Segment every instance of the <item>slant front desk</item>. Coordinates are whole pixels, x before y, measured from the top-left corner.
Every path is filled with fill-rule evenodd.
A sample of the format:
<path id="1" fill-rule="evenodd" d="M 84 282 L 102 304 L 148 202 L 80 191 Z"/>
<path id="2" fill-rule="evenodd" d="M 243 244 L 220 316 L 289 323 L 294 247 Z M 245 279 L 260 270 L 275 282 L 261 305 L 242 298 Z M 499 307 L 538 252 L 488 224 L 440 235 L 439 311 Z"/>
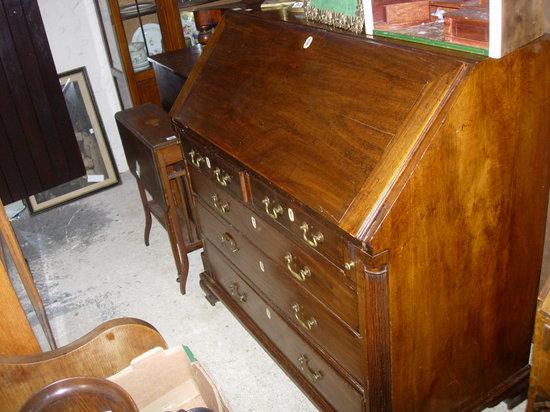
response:
<path id="1" fill-rule="evenodd" d="M 360 411 L 438 411 L 478 409 L 515 395 L 526 380 L 542 253 L 550 172 L 549 99 L 550 63 L 550 41 L 544 37 L 498 60 L 470 57 L 433 48 L 339 34 L 310 26 L 230 12 L 219 26 L 170 112 L 179 134 L 196 199 L 196 215 L 205 244 L 203 286 L 220 299 L 321 410 Z"/>

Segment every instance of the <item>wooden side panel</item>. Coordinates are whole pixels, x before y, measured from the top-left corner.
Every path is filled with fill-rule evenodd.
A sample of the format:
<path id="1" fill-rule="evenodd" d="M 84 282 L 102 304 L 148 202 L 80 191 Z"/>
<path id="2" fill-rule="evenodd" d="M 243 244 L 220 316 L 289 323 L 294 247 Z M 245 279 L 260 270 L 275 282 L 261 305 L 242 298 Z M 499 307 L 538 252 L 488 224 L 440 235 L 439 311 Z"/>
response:
<path id="1" fill-rule="evenodd" d="M 550 41 L 546 37 L 498 60 L 487 60 L 477 65 L 465 80 L 448 114 L 437 123 L 440 127 L 383 224 L 372 240 L 373 250 L 389 250 L 389 306 L 391 353 L 392 409 L 432 411 L 462 409 L 480 404 L 483 397 L 490 398 L 490 390 L 520 371 L 528 362 L 542 254 L 550 178 L 550 105 L 550 75 Z"/>
<path id="2" fill-rule="evenodd" d="M 11 283 L 4 263 L 0 259 L 0 312 L 2 315 L 0 318 L 0 356 L 15 356 L 35 354 L 40 352 L 40 347 L 33 332 Z"/>
<path id="3" fill-rule="evenodd" d="M 503 18 L 502 33 L 502 46 L 501 44 L 502 56 L 529 42 L 539 37 L 543 34 L 543 11 L 542 0 L 500 0 L 502 3 L 502 14 Z"/>
<path id="4" fill-rule="evenodd" d="M 4 174 L 12 174 L 8 179 L 9 192 L 0 193 L 0 197 L 13 201 L 37 193 L 86 174 L 69 115 L 57 76 L 36 0 L 5 0 L 0 6 L 0 130 L 0 143 L 2 143 L 1 166 Z"/>

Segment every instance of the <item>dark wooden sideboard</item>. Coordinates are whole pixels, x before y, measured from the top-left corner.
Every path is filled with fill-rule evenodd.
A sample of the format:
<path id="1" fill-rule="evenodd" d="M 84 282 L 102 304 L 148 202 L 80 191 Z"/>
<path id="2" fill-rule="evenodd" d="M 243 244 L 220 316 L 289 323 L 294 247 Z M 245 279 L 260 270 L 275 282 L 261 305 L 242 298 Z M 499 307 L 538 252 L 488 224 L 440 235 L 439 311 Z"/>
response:
<path id="1" fill-rule="evenodd" d="M 550 82 L 550 39 L 544 37 L 498 60 L 477 58 L 423 46 L 339 34 L 310 26 L 238 13 L 226 13 L 170 112 L 179 134 L 196 201 L 197 217 L 205 244 L 203 285 L 208 294 L 219 298 L 321 410 L 362 411 L 424 411 L 477 410 L 514 396 L 525 387 L 543 247 L 550 173 L 549 89 L 541 86 Z"/>

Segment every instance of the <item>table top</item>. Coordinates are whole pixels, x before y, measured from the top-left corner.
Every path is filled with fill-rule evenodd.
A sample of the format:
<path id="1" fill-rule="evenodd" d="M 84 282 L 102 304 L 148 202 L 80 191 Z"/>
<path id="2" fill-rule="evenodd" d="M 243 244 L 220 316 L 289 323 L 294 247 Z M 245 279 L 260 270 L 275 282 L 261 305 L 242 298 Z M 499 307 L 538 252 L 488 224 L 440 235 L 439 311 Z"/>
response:
<path id="1" fill-rule="evenodd" d="M 187 79 L 193 67 L 200 57 L 203 49 L 201 45 L 196 45 L 191 47 L 181 49 L 174 51 L 164 53 L 149 57 L 149 59 L 154 65 L 158 65 L 171 71 L 184 79 Z"/>

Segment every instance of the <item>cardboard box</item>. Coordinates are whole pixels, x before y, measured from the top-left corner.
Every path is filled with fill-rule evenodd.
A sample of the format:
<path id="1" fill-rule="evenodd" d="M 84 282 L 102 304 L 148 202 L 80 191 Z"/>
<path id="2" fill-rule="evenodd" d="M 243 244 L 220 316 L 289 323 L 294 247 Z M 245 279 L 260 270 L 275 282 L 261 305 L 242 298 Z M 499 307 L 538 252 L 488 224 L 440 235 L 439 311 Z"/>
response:
<path id="1" fill-rule="evenodd" d="M 174 411 L 199 407 L 206 407 L 215 412 L 230 412 L 217 389 L 207 374 L 188 349 L 181 346 L 169 349 L 155 348 L 135 358 L 127 368 L 108 378 L 122 387 L 131 395 L 140 411 L 145 412 Z"/>

